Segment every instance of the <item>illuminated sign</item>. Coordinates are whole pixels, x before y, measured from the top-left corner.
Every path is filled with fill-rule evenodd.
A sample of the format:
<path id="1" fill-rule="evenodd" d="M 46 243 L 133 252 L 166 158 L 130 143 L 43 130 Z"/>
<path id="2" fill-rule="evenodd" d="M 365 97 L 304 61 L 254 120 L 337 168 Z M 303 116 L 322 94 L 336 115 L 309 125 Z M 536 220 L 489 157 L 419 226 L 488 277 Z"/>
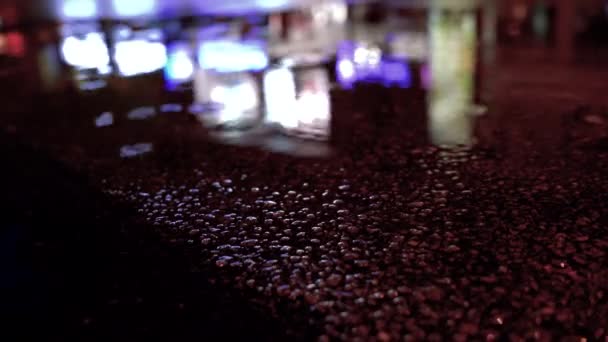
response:
<path id="1" fill-rule="evenodd" d="M 88 69 L 97 69 L 101 72 L 107 72 L 110 62 L 109 52 L 102 33 L 98 32 L 89 32 L 81 38 L 74 36 L 69 36 L 65 38 L 61 44 L 61 54 L 64 61 L 68 64 L 79 68 Z"/>
<path id="2" fill-rule="evenodd" d="M 71 19 L 77 19 L 92 18 L 98 15 L 98 11 L 97 4 L 95 0 L 64 0 L 62 7 L 62 12 L 65 17 Z"/>
<path id="3" fill-rule="evenodd" d="M 285 67 L 268 70 L 264 78 L 264 92 L 266 107 L 266 122 L 278 124 L 288 130 L 295 130 L 306 133 L 317 134 L 325 136 L 329 136 L 329 124 L 331 116 L 331 103 L 329 93 L 329 78 L 326 71 L 321 68 L 295 70 Z"/>
<path id="4" fill-rule="evenodd" d="M 178 84 L 191 81 L 193 78 L 196 66 L 190 49 L 187 43 L 172 44 L 168 49 L 167 60 L 165 68 L 165 76 L 169 84 Z"/>
<path id="5" fill-rule="evenodd" d="M 202 69 L 213 70 L 220 72 L 258 71 L 264 69 L 268 66 L 269 62 L 264 46 L 261 42 L 239 42 L 227 40 L 205 41 L 199 46 L 198 57 L 199 64 Z"/>

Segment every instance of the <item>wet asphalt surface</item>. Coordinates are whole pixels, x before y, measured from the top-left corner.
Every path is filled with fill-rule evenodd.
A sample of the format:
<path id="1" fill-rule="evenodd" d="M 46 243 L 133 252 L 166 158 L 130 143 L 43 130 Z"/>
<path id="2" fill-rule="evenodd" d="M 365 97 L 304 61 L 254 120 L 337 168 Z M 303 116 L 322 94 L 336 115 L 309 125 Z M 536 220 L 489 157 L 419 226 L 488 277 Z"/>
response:
<path id="1" fill-rule="evenodd" d="M 165 113 L 144 121 L 117 120 L 113 126 L 97 128 L 92 124 L 105 102 L 97 98 L 81 99 L 71 95 L 40 98 L 8 108 L 3 120 L 2 208 L 7 208 L 3 225 L 4 280 L 2 321 L 26 338 L 43 337 L 47 340 L 138 340 L 157 338 L 180 340 L 391 340 L 604 340 L 608 332 L 608 178 L 608 110 L 602 97 L 603 75 L 574 71 L 562 80 L 536 83 L 505 78 L 493 109 L 475 123 L 476 144 L 473 148 L 431 146 L 420 106 L 403 104 L 404 94 L 367 97 L 339 94 L 334 112 L 353 114 L 347 142 L 340 143 L 331 157 L 301 158 L 269 152 L 255 147 L 234 147 L 209 142 L 201 125 L 186 113 Z M 121 159 L 121 146 L 150 143 L 149 153 Z"/>

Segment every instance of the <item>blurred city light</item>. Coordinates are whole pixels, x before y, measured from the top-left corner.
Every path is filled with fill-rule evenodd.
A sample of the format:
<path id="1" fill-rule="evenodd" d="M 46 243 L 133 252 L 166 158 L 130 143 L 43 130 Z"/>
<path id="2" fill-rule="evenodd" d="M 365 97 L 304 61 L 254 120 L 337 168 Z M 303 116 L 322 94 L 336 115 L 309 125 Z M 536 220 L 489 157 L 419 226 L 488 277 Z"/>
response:
<path id="1" fill-rule="evenodd" d="M 323 127 L 329 121 L 330 111 L 330 102 L 329 95 L 326 91 L 308 90 L 303 90 L 300 95 L 297 102 L 298 116 L 299 124 L 303 125 Z"/>
<path id="2" fill-rule="evenodd" d="M 293 112 L 296 102 L 297 95 L 295 81 L 293 73 L 289 68 L 277 68 L 267 72 L 264 79 L 264 91 L 266 106 L 266 121 L 273 124 L 278 124 L 286 128 L 295 128 L 298 124 L 298 118 Z"/>
<path id="3" fill-rule="evenodd" d="M 412 86 L 412 77 L 411 70 L 407 62 L 403 60 L 390 60 L 386 59 L 382 61 L 383 79 L 385 85 L 390 86 L 398 86 L 404 88 L 408 88 Z"/>
<path id="4" fill-rule="evenodd" d="M 165 104 L 161 105 L 160 110 L 163 113 L 178 113 L 182 111 L 183 110 L 183 106 L 181 104 L 173 103 L 167 103 L 169 104 Z"/>
<path id="5" fill-rule="evenodd" d="M 166 46 L 160 42 L 154 42 L 142 39 L 136 39 L 118 42 L 115 44 L 115 60 L 118 66 L 121 75 L 128 77 L 140 74 L 150 73 L 159 70 L 163 68 L 167 62 Z"/>
<path id="6" fill-rule="evenodd" d="M 23 57 L 26 52 L 26 48 L 25 39 L 23 34 L 19 32 L 11 32 L 4 34 L 0 34 L 0 54 L 4 54 L 8 55 L 12 57 Z"/>
<path id="7" fill-rule="evenodd" d="M 431 47 L 431 82 L 429 102 L 429 116 L 430 130 L 433 141 L 437 144 L 460 145 L 470 145 L 472 137 L 471 118 L 471 113 L 473 101 L 475 63 L 476 27 L 474 13 L 467 11 L 458 12 L 441 10 L 441 8 L 432 8 L 430 25 Z"/>
<path id="8" fill-rule="evenodd" d="M 407 88 L 412 86 L 412 74 L 407 59 L 403 58 L 395 58 L 388 56 L 384 56 L 382 51 L 378 47 L 360 43 L 348 42 L 344 42 L 340 47 L 338 51 L 338 58 L 336 62 L 336 72 L 338 81 L 344 88 L 351 88 L 356 82 L 367 82 L 383 84 L 387 86 L 397 86 Z"/>
<path id="9" fill-rule="evenodd" d="M 106 45 L 103 34 L 98 32 L 91 32 L 86 34 L 82 39 L 75 36 L 69 36 L 65 38 L 61 44 L 61 54 L 65 62 L 70 65 L 80 68 L 89 69 L 97 69 L 101 71 L 106 70 L 110 63 L 110 58 L 107 45 Z"/>
<path id="10" fill-rule="evenodd" d="M 229 85 L 220 84 L 213 87 L 210 94 L 210 97 L 213 103 L 219 104 L 223 107 L 220 111 L 219 121 L 222 123 L 236 121 L 249 112 L 256 110 L 259 104 L 258 96 L 258 92 L 255 86 L 255 83 L 247 80 L 237 84 Z"/>
<path id="11" fill-rule="evenodd" d="M 82 19 L 93 18 L 98 15 L 98 11 L 97 4 L 96 0 L 64 0 L 62 10 L 63 14 L 66 18 L 73 19 Z"/>
<path id="12" fill-rule="evenodd" d="M 343 0 L 335 0 L 333 1 L 329 1 L 311 6 L 310 10 L 315 26 L 319 27 L 336 24 L 341 24 L 345 23 L 348 17 L 348 8 L 346 2 Z"/>
<path id="13" fill-rule="evenodd" d="M 329 95 L 329 79 L 325 70 L 320 68 L 296 70 L 284 67 L 268 71 L 264 79 L 264 90 L 267 118 L 267 122 L 279 125 L 288 131 L 295 130 L 299 132 L 329 136 L 329 124 L 331 113 L 331 103 Z"/>
<path id="14" fill-rule="evenodd" d="M 426 33 L 405 31 L 403 32 L 397 32 L 389 35 L 388 39 L 388 45 L 390 49 L 390 55 L 394 57 L 405 58 L 414 61 L 425 61 L 428 57 L 428 37 Z"/>
<path id="15" fill-rule="evenodd" d="M 218 72 L 230 72 L 253 71 L 264 70 L 270 63 L 262 42 L 240 42 L 225 40 L 203 42 L 200 46 L 198 53 L 198 59 L 200 67 L 207 70 L 214 70 Z"/>
<path id="16" fill-rule="evenodd" d="M 145 15 L 154 13 L 157 6 L 157 0 L 113 0 L 113 8 L 116 13 L 120 16 L 133 17 Z"/>
<path id="17" fill-rule="evenodd" d="M 144 120 L 149 119 L 155 116 L 156 116 L 156 111 L 154 107 L 148 106 L 144 106 L 146 107 L 142 107 L 136 108 L 132 110 L 127 114 L 127 118 L 130 120 Z"/>
<path id="18" fill-rule="evenodd" d="M 195 99 L 196 103 L 206 106 L 206 112 L 211 112 L 207 115 L 208 121 L 212 124 L 220 124 L 242 122 L 255 119 L 258 116 L 260 107 L 260 88 L 257 81 L 253 75 L 247 72 L 225 73 L 219 73 L 214 70 L 198 70 L 195 76 L 194 83 Z"/>
<path id="19" fill-rule="evenodd" d="M 114 117 L 112 113 L 110 112 L 105 112 L 101 114 L 95 119 L 95 126 L 98 127 L 107 127 L 113 125 L 114 121 Z"/>
<path id="20" fill-rule="evenodd" d="M 356 82 L 361 81 L 370 81 L 374 79 L 382 78 L 382 69 L 381 65 L 382 57 L 382 51 L 376 46 L 363 43 L 358 43 L 350 41 L 345 41 L 339 46 L 337 54 L 337 73 L 338 79 L 342 86 L 349 88 Z"/>
<path id="21" fill-rule="evenodd" d="M 354 63 L 348 59 L 342 59 L 337 62 L 337 67 L 338 75 L 340 79 L 342 84 L 350 87 L 356 80 L 356 71 Z"/>
<path id="22" fill-rule="evenodd" d="M 131 145 L 125 145 L 120 148 L 120 156 L 123 158 L 133 158 L 145 154 L 149 153 L 153 151 L 153 143 L 138 143 Z"/>
<path id="23" fill-rule="evenodd" d="M 165 73 L 168 82 L 173 84 L 178 83 L 176 84 L 187 82 L 192 80 L 195 70 L 195 63 L 192 56 L 191 51 L 187 43 L 175 43 L 177 44 L 170 45 L 168 49 L 167 62 L 165 69 Z"/>

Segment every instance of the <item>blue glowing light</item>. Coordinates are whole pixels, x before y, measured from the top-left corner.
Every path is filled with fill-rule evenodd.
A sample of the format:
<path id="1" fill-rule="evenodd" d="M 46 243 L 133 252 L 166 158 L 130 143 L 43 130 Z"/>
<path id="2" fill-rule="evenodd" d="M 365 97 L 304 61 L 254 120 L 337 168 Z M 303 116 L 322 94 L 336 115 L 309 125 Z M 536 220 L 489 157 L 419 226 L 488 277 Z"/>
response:
<path id="1" fill-rule="evenodd" d="M 135 16 L 139 16 L 153 13 L 157 5 L 155 0 L 113 0 L 113 7 L 115 12 L 120 16 L 125 16 L 130 17 Z"/>
<path id="2" fill-rule="evenodd" d="M 177 45 L 169 48 L 169 52 L 167 58 L 167 63 L 165 69 L 165 74 L 168 81 L 176 83 L 183 83 L 192 80 L 195 69 L 195 64 L 187 46 L 188 45 Z"/>
<path id="3" fill-rule="evenodd" d="M 345 88 L 352 88 L 357 82 L 378 83 L 388 86 L 397 86 L 405 88 L 411 87 L 413 82 L 412 73 L 407 60 L 387 56 L 383 54 L 379 47 L 347 41 L 341 44 L 338 50 L 337 56 L 336 71 L 338 82 Z"/>
<path id="4" fill-rule="evenodd" d="M 95 119 L 95 126 L 98 127 L 105 127 L 113 125 L 114 121 L 114 117 L 112 113 L 110 112 L 104 112 Z"/>
<path id="5" fill-rule="evenodd" d="M 409 88 L 412 84 L 412 77 L 411 70 L 409 66 L 406 61 L 398 60 L 382 60 L 383 79 L 385 84 L 390 86 L 391 85 L 396 85 L 405 88 Z"/>
<path id="6" fill-rule="evenodd" d="M 207 110 L 208 106 L 207 106 L 204 104 L 197 103 L 193 103 L 188 107 L 187 111 L 192 114 L 197 115 L 204 114 Z"/>
<path id="7" fill-rule="evenodd" d="M 183 111 L 183 107 L 181 104 L 173 103 L 167 103 L 169 104 L 165 104 L 161 105 L 160 110 L 163 113 L 178 113 Z"/>
<path id="8" fill-rule="evenodd" d="M 63 15 L 67 18 L 72 18 L 76 19 L 85 18 L 91 18 L 97 16 L 97 5 L 95 0 L 65 0 L 62 5 L 62 9 Z"/>
<path id="9" fill-rule="evenodd" d="M 201 43 L 198 53 L 198 58 L 199 64 L 203 69 L 212 70 L 223 73 L 227 72 L 258 71 L 266 68 L 269 63 L 268 57 L 262 44 L 255 42 L 214 41 Z"/>
<path id="10" fill-rule="evenodd" d="M 382 51 L 376 46 L 347 41 L 342 43 L 339 47 L 337 55 L 337 61 L 336 68 L 338 80 L 343 87 L 348 88 L 352 87 L 355 83 L 361 81 L 370 82 L 382 80 L 383 76 L 383 60 Z"/>

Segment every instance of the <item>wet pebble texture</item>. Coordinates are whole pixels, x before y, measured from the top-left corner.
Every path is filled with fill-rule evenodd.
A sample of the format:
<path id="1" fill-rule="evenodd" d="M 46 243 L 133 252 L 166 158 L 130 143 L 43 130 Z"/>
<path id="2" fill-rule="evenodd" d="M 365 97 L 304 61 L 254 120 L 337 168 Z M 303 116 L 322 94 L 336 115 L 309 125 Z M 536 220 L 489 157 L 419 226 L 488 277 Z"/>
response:
<path id="1" fill-rule="evenodd" d="M 480 120 L 475 148 L 445 148 L 428 145 L 424 124 L 388 124 L 382 135 L 363 123 L 356 126 L 351 145 L 339 148 L 332 158 L 305 159 L 270 153 L 256 148 L 230 147 L 208 143 L 198 124 L 182 115 L 98 128 L 81 129 L 63 130 L 60 121 L 26 126 L 16 118 L 6 136 L 19 137 L 60 160 L 112 203 L 128 210 L 113 219 L 128 223 L 120 228 L 125 235 L 133 224 L 161 243 L 159 249 L 181 250 L 186 271 L 205 274 L 204 284 L 237 294 L 293 338 L 320 340 L 370 341 L 513 340 L 603 340 L 608 332 L 608 178 L 608 130 L 605 107 L 586 104 L 585 100 L 562 105 L 521 96 L 500 102 L 502 112 Z M 153 150 L 132 158 L 120 158 L 120 146 L 150 141 Z"/>

